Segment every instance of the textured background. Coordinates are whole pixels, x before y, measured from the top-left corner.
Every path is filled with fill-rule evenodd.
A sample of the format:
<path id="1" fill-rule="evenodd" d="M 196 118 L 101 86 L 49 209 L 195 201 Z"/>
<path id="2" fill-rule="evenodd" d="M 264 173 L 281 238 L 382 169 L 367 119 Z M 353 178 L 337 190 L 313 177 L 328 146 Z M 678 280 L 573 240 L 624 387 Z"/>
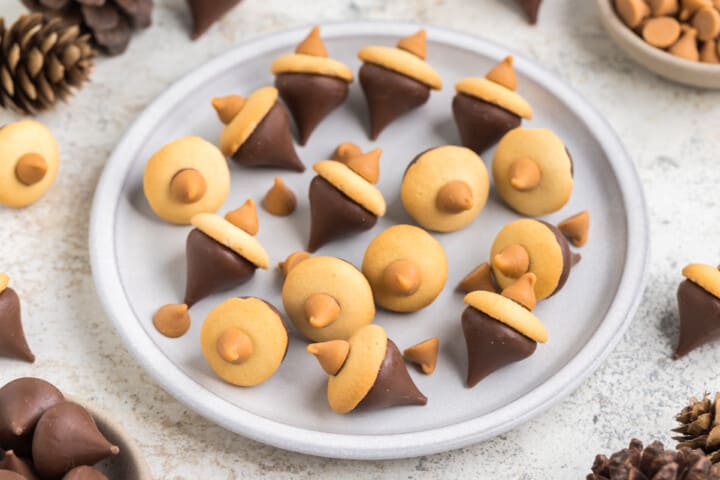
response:
<path id="1" fill-rule="evenodd" d="M 46 377 L 64 390 L 112 411 L 143 447 L 157 479 L 215 479 L 361 476 L 371 478 L 517 478 L 521 479 L 584 478 L 596 452 L 620 449 L 632 436 L 668 441 L 673 415 L 692 396 L 720 388 L 720 345 L 703 347 L 677 363 L 669 359 L 678 332 L 674 294 L 683 264 L 693 261 L 716 263 L 720 258 L 720 223 L 716 213 L 720 207 L 720 168 L 716 168 L 720 149 L 720 93 L 702 92 L 667 83 L 631 63 L 607 38 L 596 18 L 591 0 L 547 0 L 537 28 L 528 27 L 511 0 L 328 0 L 308 2 L 289 0 L 246 0 L 202 40 L 193 44 L 188 41 L 189 18 L 183 0 L 158 0 L 152 28 L 135 37 L 128 52 L 123 57 L 99 60 L 92 82 L 71 103 L 41 117 L 58 136 L 64 158 L 57 184 L 40 203 L 18 212 L 0 207 L 0 269 L 9 273 L 24 302 L 27 335 L 39 359 L 33 366 L 0 359 L 0 385 L 23 374 Z M 288 453 L 238 437 L 188 411 L 155 385 L 127 353 L 105 316 L 94 293 L 87 250 L 88 217 L 95 185 L 105 162 L 119 138 L 144 107 L 180 76 L 246 39 L 287 27 L 345 19 L 381 19 L 414 20 L 484 36 L 533 58 L 580 91 L 606 116 L 624 141 L 639 168 L 650 206 L 653 247 L 649 284 L 635 321 L 608 361 L 567 400 L 534 421 L 486 443 L 443 454 L 399 461 L 365 463 L 327 460 Z M 0 0 L 0 14 L 12 21 L 22 10 L 17 0 Z M 17 119 L 7 112 L 0 112 L 0 124 Z"/>

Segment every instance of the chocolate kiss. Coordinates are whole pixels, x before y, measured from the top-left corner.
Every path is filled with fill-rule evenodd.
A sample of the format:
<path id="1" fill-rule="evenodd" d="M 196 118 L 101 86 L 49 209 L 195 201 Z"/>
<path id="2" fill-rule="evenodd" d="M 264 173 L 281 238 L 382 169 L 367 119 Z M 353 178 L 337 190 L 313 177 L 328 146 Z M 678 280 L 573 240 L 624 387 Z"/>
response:
<path id="1" fill-rule="evenodd" d="M 23 476 L 15 472 L 10 471 L 6 470 L 0 470 L 0 480 L 27 480 Z"/>
<path id="2" fill-rule="evenodd" d="M 452 108 L 456 124 L 458 128 L 463 145 L 480 154 L 495 144 L 509 131 L 520 126 L 521 118 L 515 114 L 496 105 L 466 94 L 458 93 L 453 100 Z"/>
<path id="3" fill-rule="evenodd" d="M 220 19 L 230 10 L 242 0 L 188 0 L 188 4 L 191 10 L 193 21 L 193 26 L 192 39 L 195 40 L 204 34 L 214 23 Z"/>
<path id="4" fill-rule="evenodd" d="M 0 470 L 8 470 L 19 474 L 26 480 L 38 480 L 38 478 L 29 462 L 26 460 L 17 456 L 13 450 L 8 450 L 0 462 Z"/>
<path id="5" fill-rule="evenodd" d="M 0 293 L 0 356 L 15 358 L 27 361 L 31 363 L 35 361 L 35 357 L 27 343 L 24 333 L 21 318 L 21 310 L 19 298 L 14 290 L 10 288 L 7 288 Z"/>
<path id="6" fill-rule="evenodd" d="M 249 280 L 253 275 L 257 267 L 252 263 L 229 248 L 221 244 L 198 229 L 193 229 L 188 236 L 186 243 L 187 273 L 186 289 L 184 303 L 190 307 L 202 299 L 214 293 L 232 288 Z"/>
<path id="7" fill-rule="evenodd" d="M 79 405 L 69 402 L 62 402 L 46 411 L 40 419 L 34 435 L 32 451 L 35 468 L 42 477 L 53 478 L 60 478 L 73 468 L 80 465 L 93 465 L 108 457 L 119 454 L 119 448 L 111 444 L 98 429 L 93 419 L 87 411 Z"/>
<path id="8" fill-rule="evenodd" d="M 374 64 L 366 63 L 360 68 L 359 79 L 365 95 L 370 115 L 370 139 L 375 140 L 387 125 L 403 114 L 426 103 L 430 95 L 430 87 L 410 77 Z"/>
<path id="9" fill-rule="evenodd" d="M 66 474 L 63 478 L 63 480 L 109 480 L 106 476 L 98 470 L 92 467 L 88 466 L 81 466 L 74 468 Z"/>
<path id="10" fill-rule="evenodd" d="M 326 180 L 317 175 L 311 182 L 309 190 L 309 196 L 311 211 L 311 230 L 308 251 L 313 252 L 330 241 L 343 235 L 359 231 L 363 231 L 371 229 L 377 221 L 377 217 L 369 211 L 342 193 Z"/>
<path id="11" fill-rule="evenodd" d="M 280 95 L 290 111 L 297 125 L 300 145 L 305 145 L 310 136 L 318 124 L 332 111 L 344 102 L 347 97 L 349 88 L 346 81 L 339 78 L 323 75 L 304 73 L 281 73 L 276 78 L 275 85 Z"/>
<path id="12" fill-rule="evenodd" d="M 0 389 L 0 446 L 6 449 L 11 450 L 22 456 L 30 454 L 33 434 L 37 423 L 42 414 L 48 409 L 64 400 L 62 393 L 56 387 L 43 380 L 29 377 L 13 380 Z"/>
<path id="13" fill-rule="evenodd" d="M 698 347 L 713 340 L 720 338 L 720 300 L 700 286 L 689 280 L 685 280 L 679 286 L 677 294 L 680 322 L 680 329 L 679 342 L 673 358 L 679 359 Z"/>
<path id="14" fill-rule="evenodd" d="M 303 172 L 305 168 L 295 150 L 291 133 L 288 113 L 284 106 L 276 102 L 252 133 L 233 155 L 233 160 L 241 165 L 252 167 L 272 167 L 288 169 Z"/>
<path id="15" fill-rule="evenodd" d="M 393 341 L 388 339 L 386 355 L 382 363 L 375 383 L 363 400 L 359 403 L 358 408 L 378 409 L 395 406 L 406 405 L 426 405 L 427 397 L 420 392 L 412 380 L 399 350 Z"/>
<path id="16" fill-rule="evenodd" d="M 563 287 L 567 281 L 572 267 L 581 261 L 581 257 L 578 253 L 573 253 L 570 249 L 568 240 L 556 226 L 546 222 L 540 221 L 553 232 L 561 249 L 563 260 L 563 268 L 555 290 L 553 295 Z"/>
<path id="17" fill-rule="evenodd" d="M 533 354 L 537 347 L 537 343 L 507 325 L 472 307 L 467 307 L 462 316 L 462 326 L 467 346 L 468 364 L 467 387 L 473 387 L 486 377 L 495 371 L 507 365 L 524 359 Z"/>
<path id="18" fill-rule="evenodd" d="M 523 8 L 526 13 L 528 17 L 529 22 L 534 25 L 537 23 L 539 8 L 540 8 L 541 0 L 516 0 L 517 3 Z"/>

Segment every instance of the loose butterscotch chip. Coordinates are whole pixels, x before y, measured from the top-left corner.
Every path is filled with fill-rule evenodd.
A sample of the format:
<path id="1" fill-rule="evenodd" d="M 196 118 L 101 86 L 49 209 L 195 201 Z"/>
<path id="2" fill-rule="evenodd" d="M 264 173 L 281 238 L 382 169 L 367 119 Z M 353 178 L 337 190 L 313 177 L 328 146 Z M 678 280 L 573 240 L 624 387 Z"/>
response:
<path id="1" fill-rule="evenodd" d="M 515 71 L 513 67 L 513 62 L 514 60 L 512 56 L 507 56 L 503 61 L 491 69 L 486 75 L 486 79 L 503 86 L 511 90 L 515 91 L 517 87 L 517 80 Z"/>
<path id="2" fill-rule="evenodd" d="M 351 158 L 362 154 L 361 148 L 357 145 L 353 143 L 349 142 L 340 143 L 331 156 L 331 160 L 339 161 L 345 163 Z"/>
<path id="3" fill-rule="evenodd" d="M 698 39 L 702 41 L 707 41 L 714 40 L 720 33 L 720 13 L 714 6 L 706 6 L 700 8 L 694 15 L 691 23 L 698 33 Z"/>
<path id="4" fill-rule="evenodd" d="M 682 0 L 682 5 L 680 10 L 679 19 L 682 21 L 687 21 L 700 9 L 704 7 L 711 7 L 713 4 L 713 0 Z"/>
<path id="5" fill-rule="evenodd" d="M 381 149 L 377 148 L 364 154 L 360 154 L 348 157 L 343 161 L 349 168 L 369 182 L 376 185 L 379 180 L 379 164 L 382 153 Z"/>
<path id="6" fill-rule="evenodd" d="M 264 197 L 262 203 L 264 208 L 270 213 L 277 216 L 287 216 L 293 213 L 297 205 L 297 200 L 293 191 L 289 187 L 288 188 L 280 177 L 275 177 L 274 184 Z"/>
<path id="7" fill-rule="evenodd" d="M 623 22 L 629 27 L 633 29 L 639 26 L 645 18 L 647 18 L 650 14 L 650 8 L 644 0 L 615 0 L 615 7 Z"/>
<path id="8" fill-rule="evenodd" d="M 177 202 L 188 204 L 195 203 L 203 198 L 207 190 L 207 185 L 203 176 L 198 170 L 192 169 L 182 169 L 172 179 L 170 183 L 170 190 L 173 197 Z"/>
<path id="9" fill-rule="evenodd" d="M 537 278 L 534 273 L 529 272 L 524 274 L 515 282 L 502 291 L 501 295 L 512 300 L 521 305 L 530 311 L 534 310 L 536 303 L 535 287 L 537 280 Z"/>
<path id="10" fill-rule="evenodd" d="M 324 293 L 314 293 L 305 302 L 305 313 L 308 323 L 315 328 L 324 328 L 337 321 L 340 315 L 341 308 L 336 299 L 329 295 Z"/>
<path id="11" fill-rule="evenodd" d="M 493 266 L 505 276 L 513 278 L 518 278 L 522 275 L 527 272 L 530 266 L 530 261 L 528 251 L 521 245 L 515 243 L 504 248 L 492 258 Z"/>
<path id="12" fill-rule="evenodd" d="M 697 30 L 691 27 L 687 27 L 680 38 L 669 50 L 670 53 L 678 57 L 688 60 L 695 61 L 699 61 L 699 52 L 697 44 Z"/>
<path id="13" fill-rule="evenodd" d="M 713 40 L 704 43 L 700 51 L 700 61 L 705 63 L 714 64 L 720 64 L 720 43 Z"/>
<path id="14" fill-rule="evenodd" d="M 589 233 L 590 216 L 588 211 L 583 211 L 565 220 L 558 225 L 558 228 L 569 241 L 576 247 L 581 247 L 585 245 L 588 239 Z"/>
<path id="15" fill-rule="evenodd" d="M 188 306 L 184 304 L 171 304 L 162 306 L 153 317 L 153 323 L 156 329 L 163 335 L 170 338 L 177 338 L 182 336 L 189 330 L 191 323 L 191 318 L 188 311 Z"/>
<path id="16" fill-rule="evenodd" d="M 216 112 L 220 121 L 225 125 L 229 124 L 242 109 L 245 104 L 245 98 L 238 95 L 231 95 L 223 97 L 217 97 L 212 99 L 212 105 Z"/>
<path id="17" fill-rule="evenodd" d="M 340 371 L 348 356 L 350 349 L 350 342 L 343 340 L 333 340 L 325 342 L 311 344 L 307 346 L 307 352 L 315 356 L 323 369 L 329 375 L 334 376 Z"/>
<path id="18" fill-rule="evenodd" d="M 472 209 L 474 204 L 473 193 L 472 189 L 467 182 L 460 180 L 452 180 L 440 188 L 437 194 L 436 200 L 437 208 L 442 211 L 453 214 L 461 213 Z"/>
<path id="19" fill-rule="evenodd" d="M 419 366 L 422 372 L 428 375 L 433 373 L 436 368 L 439 346 L 439 340 L 437 337 L 433 337 L 404 350 L 403 355 L 406 360 Z"/>
<path id="20" fill-rule="evenodd" d="M 666 16 L 649 19 L 642 28 L 642 36 L 647 43 L 658 48 L 667 48 L 676 43 L 680 36 L 681 32 L 681 27 L 679 22 L 674 18 Z"/>
<path id="21" fill-rule="evenodd" d="M 311 257 L 311 254 L 305 251 L 300 251 L 292 253 L 288 256 L 284 262 L 279 262 L 278 266 L 282 271 L 284 276 L 287 277 L 288 273 L 298 264 L 303 261 Z"/>
<path id="22" fill-rule="evenodd" d="M 405 259 L 399 259 L 390 263 L 384 270 L 382 276 L 382 284 L 387 291 L 395 295 L 404 296 L 410 296 L 416 293 L 419 289 L 422 283 L 422 274 L 419 268 L 413 261 Z"/>
<path id="23" fill-rule="evenodd" d="M 226 220 L 247 233 L 254 236 L 256 235 L 259 229 L 259 222 L 255 203 L 252 198 L 248 198 L 242 206 L 224 215 Z"/>
<path id="24" fill-rule="evenodd" d="M 413 35 L 400 39 L 397 44 L 397 47 L 410 53 L 418 57 L 423 60 L 425 60 L 427 55 L 427 47 L 426 30 L 421 29 Z"/>
<path id="25" fill-rule="evenodd" d="M 41 181 L 47 173 L 48 169 L 48 164 L 42 156 L 36 153 L 27 153 L 20 157 L 17 162 L 15 169 L 15 174 L 18 180 L 23 184 L 27 186 L 31 186 Z"/>
<path id="26" fill-rule="evenodd" d="M 295 53 L 308 55 L 318 57 L 328 57 L 328 53 L 320 35 L 320 30 L 319 26 L 315 26 L 308 35 L 296 48 Z"/>
<path id="27" fill-rule="evenodd" d="M 511 164 L 508 174 L 510 185 L 515 189 L 522 192 L 533 190 L 540 184 L 542 176 L 539 166 L 535 161 L 528 157 L 522 157 Z"/>
<path id="28" fill-rule="evenodd" d="M 676 15 L 679 11 L 679 0 L 650 0 L 650 6 L 653 17 Z"/>
<path id="29" fill-rule="evenodd" d="M 468 293 L 472 291 L 481 290 L 495 292 L 497 291 L 492 279 L 492 271 L 489 263 L 485 262 L 477 267 L 461 280 L 458 286 L 459 290 L 465 293 Z"/>

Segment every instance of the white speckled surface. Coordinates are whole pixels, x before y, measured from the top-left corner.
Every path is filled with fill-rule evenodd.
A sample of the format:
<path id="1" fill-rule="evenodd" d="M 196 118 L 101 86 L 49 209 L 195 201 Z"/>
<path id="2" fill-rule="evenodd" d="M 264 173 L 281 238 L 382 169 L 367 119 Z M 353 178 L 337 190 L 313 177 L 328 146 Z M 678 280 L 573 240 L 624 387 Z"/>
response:
<path id="1" fill-rule="evenodd" d="M 669 358 L 677 333 L 674 293 L 683 264 L 693 261 L 716 263 L 720 260 L 720 226 L 716 211 L 720 206 L 720 169 L 716 168 L 720 144 L 720 95 L 669 84 L 634 65 L 604 36 L 590 1 L 547 0 L 538 28 L 527 27 L 510 0 L 329 0 L 310 2 L 287 0 L 246 0 L 202 40 L 192 45 L 187 39 L 187 16 L 183 0 L 158 0 L 154 27 L 136 37 L 124 57 L 99 60 L 92 83 L 69 104 L 41 117 L 59 137 L 64 158 L 57 184 L 40 203 L 19 212 L 0 207 L 0 269 L 8 272 L 23 299 L 27 333 L 39 360 L 32 366 L 0 359 L 0 384 L 22 375 L 42 376 L 58 384 L 64 390 L 114 412 L 143 447 L 156 477 L 161 479 L 330 478 L 345 476 L 380 478 L 584 478 L 596 452 L 620 449 L 631 436 L 668 441 L 673 415 L 690 395 L 720 388 L 720 345 L 704 347 L 675 363 Z M 650 205 L 654 241 L 649 285 L 635 322 L 606 364 L 566 401 L 539 418 L 490 442 L 445 454 L 399 461 L 366 463 L 334 461 L 288 453 L 237 437 L 187 411 L 150 381 L 125 350 L 104 316 L 94 292 L 87 255 L 87 223 L 93 190 L 107 156 L 136 115 L 168 85 L 198 65 L 247 38 L 286 27 L 334 20 L 359 18 L 416 20 L 485 36 L 533 58 L 583 92 L 618 131 L 638 164 Z M 0 0 L 0 14 L 12 19 L 23 10 L 17 0 Z M 0 111 L 0 124 L 18 118 Z"/>

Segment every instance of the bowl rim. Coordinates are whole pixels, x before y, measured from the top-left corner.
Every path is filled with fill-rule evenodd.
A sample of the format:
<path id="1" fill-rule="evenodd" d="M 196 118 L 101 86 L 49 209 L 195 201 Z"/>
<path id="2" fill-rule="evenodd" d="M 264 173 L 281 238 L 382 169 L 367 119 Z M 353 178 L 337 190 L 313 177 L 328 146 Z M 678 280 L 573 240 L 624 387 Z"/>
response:
<path id="1" fill-rule="evenodd" d="M 652 46 L 646 42 L 622 21 L 616 12 L 613 6 L 613 0 L 596 0 L 597 6 L 601 14 L 606 20 L 605 25 L 613 29 L 614 33 L 621 37 L 634 47 L 636 50 L 653 57 L 658 61 L 666 64 L 675 68 L 691 71 L 696 74 L 703 75 L 720 74 L 720 64 L 716 65 L 702 62 L 695 62 L 677 57 L 661 49 Z"/>

